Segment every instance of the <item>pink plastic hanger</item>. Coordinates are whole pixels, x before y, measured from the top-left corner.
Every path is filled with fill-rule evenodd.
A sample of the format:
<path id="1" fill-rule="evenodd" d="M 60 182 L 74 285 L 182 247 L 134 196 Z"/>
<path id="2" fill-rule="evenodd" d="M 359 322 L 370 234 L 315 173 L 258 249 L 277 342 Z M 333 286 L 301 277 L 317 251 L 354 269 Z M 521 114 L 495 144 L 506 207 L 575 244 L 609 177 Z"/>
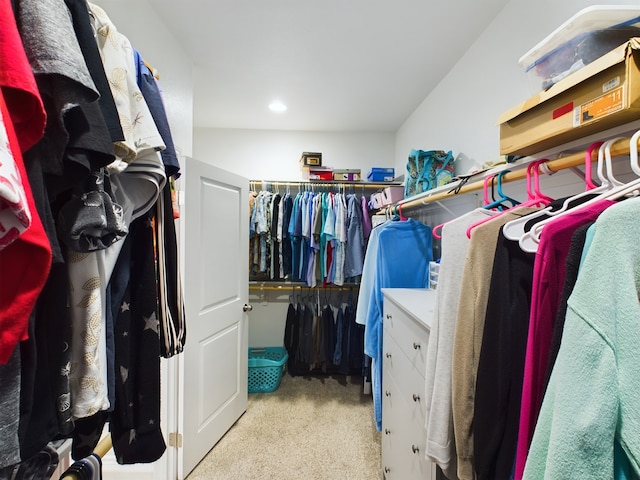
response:
<path id="1" fill-rule="evenodd" d="M 596 142 L 589 146 L 585 153 L 585 179 L 586 189 L 589 190 L 593 189 L 598 186 L 592 182 L 592 167 L 593 157 L 592 155 L 593 151 L 601 147 L 604 142 Z"/>
<path id="2" fill-rule="evenodd" d="M 488 184 L 491 179 L 496 175 L 494 174 L 490 174 L 484 178 L 483 183 L 483 205 L 490 205 L 491 201 L 488 194 Z M 432 234 L 436 239 L 441 240 L 442 238 L 438 232 L 442 231 L 443 226 L 456 219 L 453 219 L 435 226 L 432 230 Z"/>
<path id="3" fill-rule="evenodd" d="M 488 189 L 488 185 L 493 179 L 497 175 L 493 174 L 490 174 L 485 177 L 483 184 L 483 202 L 484 200 L 483 208 L 493 203 L 489 200 Z M 466 231 L 467 238 L 470 238 L 472 229 L 480 222 L 476 222 L 468 227 Z"/>
<path id="4" fill-rule="evenodd" d="M 598 150 L 599 156 L 599 161 L 598 165 L 600 165 L 600 148 L 604 142 L 596 142 L 589 146 L 585 153 L 585 160 L 584 164 L 585 174 L 585 191 L 577 195 L 572 197 L 558 210 L 554 211 L 548 206 L 542 209 L 520 218 L 509 221 L 503 227 L 503 233 L 505 237 L 511 240 L 518 241 L 526 234 L 525 225 L 535 218 L 553 215 L 565 209 L 568 201 L 590 193 L 590 190 L 601 188 L 593 183 L 592 178 L 592 168 L 593 154 L 594 150 Z M 599 176 L 601 181 L 603 179 Z"/>
<path id="5" fill-rule="evenodd" d="M 611 154 L 610 150 L 612 145 L 622 138 L 613 138 L 603 143 L 600 147 L 598 153 L 598 163 L 597 174 L 601 182 L 600 186 L 569 198 L 564 204 L 562 208 L 552 213 L 550 217 L 535 224 L 530 231 L 525 233 L 519 240 L 520 247 L 525 251 L 533 253 L 537 250 L 541 234 L 545 225 L 573 211 L 587 207 L 624 189 L 626 184 L 616 179 L 613 174 L 613 170 Z M 569 205 L 569 200 L 575 199 L 583 196 L 587 193 L 598 193 L 597 196 L 581 204 L 571 207 Z"/>

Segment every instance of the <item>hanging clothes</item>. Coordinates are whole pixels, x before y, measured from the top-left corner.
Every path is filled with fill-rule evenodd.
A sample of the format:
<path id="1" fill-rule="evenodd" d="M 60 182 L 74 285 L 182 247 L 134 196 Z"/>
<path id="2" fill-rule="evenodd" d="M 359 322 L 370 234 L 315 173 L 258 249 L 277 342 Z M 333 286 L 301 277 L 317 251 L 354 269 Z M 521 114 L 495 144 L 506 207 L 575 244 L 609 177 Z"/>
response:
<path id="1" fill-rule="evenodd" d="M 466 293 L 460 297 L 454 332 L 454 339 L 452 357 L 452 408 L 458 470 L 459 480 L 475 480 L 474 441 L 474 412 L 477 372 L 482 343 L 489 291 L 496 246 L 500 229 L 509 220 L 521 217 L 536 210 L 529 207 L 521 207 L 512 209 L 495 218 L 476 227 L 471 237 L 462 278 L 461 292 Z"/>
<path id="2" fill-rule="evenodd" d="M 578 227 L 594 221 L 607 208 L 616 203 L 609 200 L 602 200 L 589 207 L 579 209 L 545 226 L 545 232 L 541 239 L 536 255 L 532 292 L 529 324 L 525 357 L 517 449 L 516 471 L 515 478 L 521 480 L 527 454 L 544 392 L 544 381 L 549 359 L 550 344 L 553 336 L 554 324 L 560 304 L 566 269 L 566 262 L 572 236 Z"/>
<path id="3" fill-rule="evenodd" d="M 637 287 L 640 283 L 640 260 L 637 247 L 639 199 L 629 199 L 606 209 L 595 222 L 595 234 L 586 254 L 574 289 L 569 299 L 561 346 L 542 405 L 524 472 L 523 479 L 552 478 L 611 478 L 624 472 L 618 462 L 631 466 L 635 476 L 640 472 L 640 445 L 638 441 L 639 417 L 636 413 L 638 385 L 637 320 L 640 316 Z M 616 244 L 615 251 L 611 249 L 612 241 Z"/>
<path id="4" fill-rule="evenodd" d="M 3 38 L 0 60 L 0 122 L 23 185 L 32 224 L 0 250 L 0 263 L 15 275 L 0 275 L 0 318 L 12 318 L 12 328 L 3 328 L 0 363 L 6 363 L 13 354 L 20 359 L 2 367 L 6 397 L 3 412 L 10 413 L 19 405 L 19 437 L 15 420 L 6 422 L 0 456 L 7 467 L 27 468 L 21 462 L 38 454 L 52 437 L 74 436 L 73 452 L 92 447 L 91 435 L 102 428 L 109 415 L 125 415 L 114 407 L 124 402 L 117 392 L 116 351 L 126 347 L 114 335 L 114 326 L 120 314 L 126 284 L 116 285 L 111 282 L 128 229 L 134 229 L 134 221 L 157 227 L 145 235 L 146 261 L 144 268 L 118 274 L 124 282 L 145 278 L 146 294 L 134 287 L 130 299 L 132 323 L 143 326 L 156 340 L 143 340 L 130 346 L 137 359 L 126 367 L 129 378 L 144 378 L 144 387 L 130 396 L 127 408 L 146 411 L 145 416 L 127 424 L 126 440 L 119 440 L 120 459 L 127 463 L 155 461 L 165 449 L 159 418 L 159 355 L 170 356 L 182 351 L 185 339 L 184 313 L 177 263 L 177 249 L 168 177 L 179 175 L 179 167 L 157 83 L 141 59 L 100 8 L 80 0 L 50 1 L 18 0 L 0 3 L 0 22 Z M 5 342 L 19 341 L 19 348 L 5 348 Z M 10 386 L 20 384 L 19 396 Z M 138 442 L 132 441 L 132 431 L 137 432 Z M 80 440 L 86 432 L 88 444 Z M 29 262 L 30 269 L 19 268 Z"/>

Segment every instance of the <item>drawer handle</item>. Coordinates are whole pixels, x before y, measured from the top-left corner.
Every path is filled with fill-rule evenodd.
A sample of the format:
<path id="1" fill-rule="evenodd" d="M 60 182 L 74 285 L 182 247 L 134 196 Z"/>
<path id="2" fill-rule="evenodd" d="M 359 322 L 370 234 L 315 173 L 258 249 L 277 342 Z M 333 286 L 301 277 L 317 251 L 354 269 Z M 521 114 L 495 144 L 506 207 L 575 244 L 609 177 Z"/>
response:
<path id="1" fill-rule="evenodd" d="M 392 356 L 392 354 L 390 353 L 386 353 L 386 358 L 391 358 Z"/>
<path id="2" fill-rule="evenodd" d="M 418 402 L 420 400 L 420 396 L 417 394 L 413 394 L 412 397 L 414 402 Z"/>
<path id="3" fill-rule="evenodd" d="M 385 429 L 385 435 L 390 435 L 391 431 L 389 429 Z"/>
<path id="4" fill-rule="evenodd" d="M 384 470 L 385 473 L 389 473 L 390 471 L 389 467 L 385 467 Z"/>
<path id="5" fill-rule="evenodd" d="M 389 397 L 391 396 L 391 394 L 389 390 L 386 390 L 385 393 L 386 396 Z"/>
<path id="6" fill-rule="evenodd" d="M 417 445 L 412 445 L 412 450 L 414 454 L 418 453 L 419 451 L 419 447 L 415 446 Z"/>
<path id="7" fill-rule="evenodd" d="M 386 317 L 386 319 L 390 320 L 392 319 L 392 315 L 391 314 L 387 314 Z"/>
<path id="8" fill-rule="evenodd" d="M 415 342 L 413 344 L 413 348 L 416 350 L 421 349 L 421 345 L 419 343 Z"/>

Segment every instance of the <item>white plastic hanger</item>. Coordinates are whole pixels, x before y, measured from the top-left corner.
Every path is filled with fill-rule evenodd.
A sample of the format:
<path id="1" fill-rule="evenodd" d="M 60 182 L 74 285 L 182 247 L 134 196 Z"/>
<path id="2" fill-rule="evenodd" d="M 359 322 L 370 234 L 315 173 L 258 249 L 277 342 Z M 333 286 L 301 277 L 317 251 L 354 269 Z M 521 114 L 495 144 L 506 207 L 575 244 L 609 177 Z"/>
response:
<path id="1" fill-rule="evenodd" d="M 601 186 L 580 193 L 567 199 L 559 210 L 549 213 L 551 217 L 543 220 L 533 226 L 530 231 L 525 233 L 519 240 L 519 245 L 525 252 L 536 253 L 540 240 L 540 236 L 545 225 L 569 213 L 578 209 L 587 207 L 605 198 L 610 194 L 616 191 L 622 190 L 627 184 L 619 181 L 613 176 L 613 171 L 610 148 L 616 142 L 622 138 L 615 138 L 605 142 L 599 149 L 598 156 L 597 175 L 601 182 Z M 577 199 L 593 193 L 599 193 L 596 197 L 589 200 L 581 204 L 570 208 L 569 203 Z"/>
<path id="2" fill-rule="evenodd" d="M 636 196 L 640 195 L 640 165 L 638 157 L 638 139 L 640 136 L 640 131 L 638 131 L 630 138 L 630 164 L 632 171 L 639 177 L 622 185 L 621 188 L 616 188 L 606 194 L 606 199 L 615 200 L 629 196 Z"/>

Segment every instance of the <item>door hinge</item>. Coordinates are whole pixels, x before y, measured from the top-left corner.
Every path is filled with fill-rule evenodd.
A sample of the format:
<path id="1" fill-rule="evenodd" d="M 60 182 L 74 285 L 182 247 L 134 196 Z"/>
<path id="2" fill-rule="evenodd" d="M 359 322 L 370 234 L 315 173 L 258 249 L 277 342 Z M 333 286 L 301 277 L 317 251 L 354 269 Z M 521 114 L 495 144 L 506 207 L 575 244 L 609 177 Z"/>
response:
<path id="1" fill-rule="evenodd" d="M 169 446 L 171 447 L 178 448 L 182 448 L 182 434 L 175 432 L 171 432 L 173 433 L 169 433 Z"/>

